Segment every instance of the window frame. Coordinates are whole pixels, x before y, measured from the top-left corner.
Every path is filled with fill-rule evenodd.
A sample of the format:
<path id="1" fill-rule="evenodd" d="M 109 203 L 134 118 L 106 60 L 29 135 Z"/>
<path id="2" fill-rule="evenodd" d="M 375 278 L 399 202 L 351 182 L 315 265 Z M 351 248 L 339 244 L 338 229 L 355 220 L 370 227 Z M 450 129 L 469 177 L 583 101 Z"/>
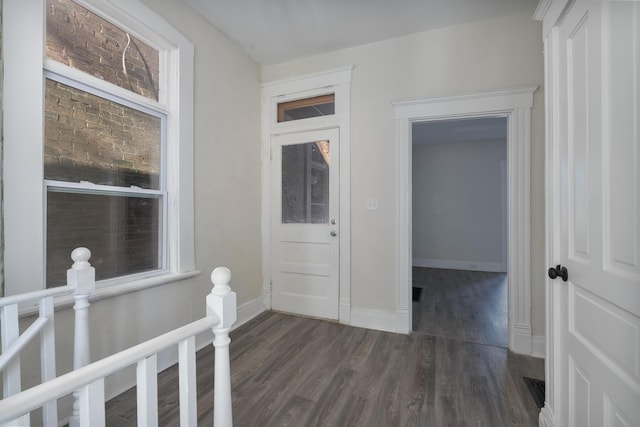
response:
<path id="1" fill-rule="evenodd" d="M 166 246 L 168 209 L 166 183 L 166 159 L 167 137 L 166 133 L 168 112 L 165 106 L 154 100 L 95 77 L 82 71 L 45 57 L 43 79 L 60 83 L 73 88 L 160 119 L 161 124 L 159 189 L 148 189 L 137 187 L 126 187 L 115 185 L 106 185 L 84 181 L 79 182 L 44 179 L 44 188 L 43 193 L 46 199 L 44 208 L 45 228 L 46 233 L 48 224 L 46 223 L 49 192 L 53 188 L 58 192 L 88 194 L 111 196 L 136 196 L 141 197 L 158 196 L 161 202 L 158 250 L 160 261 L 159 268 L 143 272 L 137 272 L 98 281 L 103 284 L 109 283 L 116 284 L 123 281 L 162 275 L 167 273 L 167 250 Z M 48 245 L 45 234 L 45 287 L 56 286 L 51 283 L 46 283 L 47 261 L 46 254 Z"/>
<path id="2" fill-rule="evenodd" d="M 65 79 L 114 96 L 116 102 L 127 101 L 166 115 L 163 132 L 165 136 L 163 156 L 165 203 L 167 207 L 163 236 L 165 255 L 164 269 L 101 281 L 97 283 L 96 295 L 113 295 L 170 282 L 199 274 L 195 265 L 194 232 L 193 161 L 193 45 L 159 15 L 137 0 L 74 0 L 79 4 L 121 28 L 159 51 L 160 73 L 158 102 L 45 57 L 46 0 L 3 0 L 4 106 L 4 210 L 5 232 L 5 296 L 45 289 L 46 219 L 46 199 L 47 183 L 44 179 L 43 155 L 44 137 L 44 94 L 45 78 Z"/>

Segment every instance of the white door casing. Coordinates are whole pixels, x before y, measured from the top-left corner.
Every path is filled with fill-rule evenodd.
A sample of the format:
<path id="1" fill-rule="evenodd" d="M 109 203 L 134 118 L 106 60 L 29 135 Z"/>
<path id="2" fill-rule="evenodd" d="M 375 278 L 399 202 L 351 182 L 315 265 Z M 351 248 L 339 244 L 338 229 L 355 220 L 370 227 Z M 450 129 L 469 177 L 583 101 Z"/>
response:
<path id="1" fill-rule="evenodd" d="M 547 217 L 548 261 L 551 268 L 560 265 L 567 269 L 569 280 L 549 279 L 547 285 L 547 337 L 546 402 L 540 416 L 540 426 L 639 426 L 640 422 L 640 187 L 638 172 L 640 160 L 640 133 L 638 125 L 640 114 L 640 3 L 621 1 L 605 2 L 559 1 L 540 6 L 537 18 L 544 18 L 547 98 L 547 192 L 548 196 Z"/>
<path id="2" fill-rule="evenodd" d="M 272 308 L 272 238 L 271 234 L 272 214 L 271 205 L 276 202 L 272 196 L 271 145 L 272 138 L 285 134 L 335 128 L 339 129 L 340 142 L 339 153 L 340 160 L 339 173 L 341 179 L 339 191 L 339 211 L 337 221 L 340 228 L 339 251 L 339 307 L 338 322 L 345 324 L 351 324 L 351 315 L 350 210 L 350 90 L 352 66 L 348 66 L 273 82 L 264 83 L 262 94 L 262 200 L 263 302 L 266 309 Z M 277 109 L 278 103 L 328 94 L 335 93 L 335 114 L 294 121 L 277 122 Z"/>
<path id="3" fill-rule="evenodd" d="M 272 139 L 272 157 L 271 170 L 272 174 L 271 235 L 272 309 L 281 311 L 328 319 L 338 320 L 339 274 L 339 248 L 340 232 L 338 219 L 339 207 L 339 130 L 332 129 L 276 135 Z"/>
<path id="4" fill-rule="evenodd" d="M 507 117 L 508 129 L 507 143 L 508 207 L 508 239 L 509 347 L 512 351 L 525 354 L 532 354 L 530 279 L 530 119 L 534 93 L 538 86 L 532 86 L 501 91 L 464 94 L 418 100 L 395 102 L 397 154 L 397 264 L 396 316 L 397 322 L 396 332 L 407 333 L 411 332 L 411 272 L 412 266 L 411 243 L 411 176 L 411 125 L 416 121 L 455 119 L 470 117 Z"/>

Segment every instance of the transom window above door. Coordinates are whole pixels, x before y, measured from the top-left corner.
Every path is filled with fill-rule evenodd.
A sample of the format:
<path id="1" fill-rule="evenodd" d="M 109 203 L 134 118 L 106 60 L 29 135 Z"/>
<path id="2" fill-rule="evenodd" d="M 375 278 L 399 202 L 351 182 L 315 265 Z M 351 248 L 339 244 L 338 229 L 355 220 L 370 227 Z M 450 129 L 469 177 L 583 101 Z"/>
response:
<path id="1" fill-rule="evenodd" d="M 279 103 L 277 109 L 278 113 L 277 118 L 278 123 L 282 122 L 298 120 L 311 118 L 335 114 L 335 93 L 323 95 Z"/>

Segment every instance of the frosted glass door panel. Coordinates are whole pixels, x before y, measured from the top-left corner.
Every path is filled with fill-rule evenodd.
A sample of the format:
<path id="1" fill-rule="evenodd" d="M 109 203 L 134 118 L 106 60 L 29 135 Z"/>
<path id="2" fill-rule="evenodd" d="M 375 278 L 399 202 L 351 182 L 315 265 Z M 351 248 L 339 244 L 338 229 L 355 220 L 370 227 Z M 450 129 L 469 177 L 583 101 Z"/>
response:
<path id="1" fill-rule="evenodd" d="M 329 188 L 330 154 L 328 140 L 282 146 L 282 224 L 298 223 L 311 224 L 329 224 Z"/>

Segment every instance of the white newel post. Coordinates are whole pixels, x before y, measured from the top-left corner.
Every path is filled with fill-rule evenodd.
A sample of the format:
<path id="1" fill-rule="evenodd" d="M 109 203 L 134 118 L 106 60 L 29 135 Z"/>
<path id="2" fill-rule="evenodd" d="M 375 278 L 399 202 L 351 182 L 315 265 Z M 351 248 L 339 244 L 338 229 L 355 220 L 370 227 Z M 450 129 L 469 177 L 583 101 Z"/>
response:
<path id="1" fill-rule="evenodd" d="M 71 257 L 74 262 L 71 268 L 67 272 L 67 285 L 75 288 L 74 297 L 75 302 L 74 306 L 75 316 L 74 341 L 74 359 L 73 366 L 74 370 L 87 365 L 90 363 L 89 330 L 88 313 L 89 303 L 89 297 L 95 289 L 95 269 L 90 265 L 89 260 L 91 253 L 89 249 L 82 247 L 78 247 L 72 252 Z M 80 395 L 78 390 L 74 394 L 73 414 L 69 422 L 70 427 L 80 427 L 79 408 L 79 403 Z"/>
<path id="2" fill-rule="evenodd" d="M 206 297 L 207 315 L 215 314 L 221 321 L 213 328 L 215 353 L 214 394 L 214 427 L 233 427 L 232 410 L 229 347 L 230 342 L 229 333 L 230 327 L 236 322 L 236 295 L 229 286 L 231 275 L 230 269 L 223 267 L 218 267 L 211 273 L 211 280 L 214 285 L 211 293 Z"/>

